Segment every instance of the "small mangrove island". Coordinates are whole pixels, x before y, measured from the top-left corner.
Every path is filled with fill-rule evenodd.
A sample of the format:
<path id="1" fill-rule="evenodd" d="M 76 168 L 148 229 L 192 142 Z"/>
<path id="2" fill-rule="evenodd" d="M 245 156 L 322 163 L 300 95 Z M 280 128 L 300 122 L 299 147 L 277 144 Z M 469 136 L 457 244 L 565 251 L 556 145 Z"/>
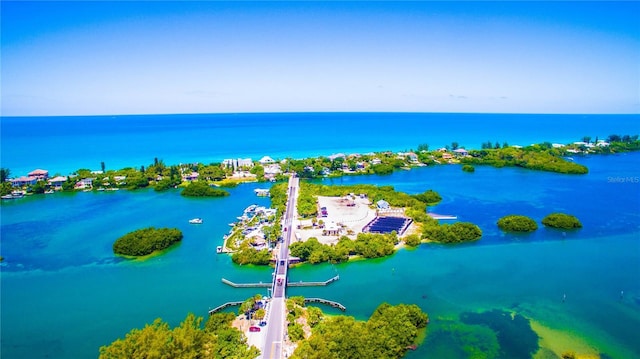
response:
<path id="1" fill-rule="evenodd" d="M 181 193 L 182 196 L 191 197 L 221 197 L 228 196 L 229 192 L 221 189 L 212 187 L 205 181 L 193 181 L 186 186 Z"/>
<path id="2" fill-rule="evenodd" d="M 115 254 L 133 257 L 139 257 L 148 255 L 165 249 L 182 240 L 183 236 L 182 232 L 176 228 L 158 228 L 151 227 L 140 229 L 126 234 L 115 241 L 113 245 L 113 250 Z"/>
<path id="3" fill-rule="evenodd" d="M 583 227 L 581 223 L 575 216 L 562 213 L 552 213 L 547 216 L 542 220 L 542 224 L 548 227 L 556 228 L 561 229 L 574 229 Z"/>
<path id="4" fill-rule="evenodd" d="M 504 231 L 515 232 L 530 232 L 534 231 L 538 229 L 538 225 L 534 220 L 529 217 L 521 215 L 508 215 L 503 217 L 498 220 L 497 224 L 500 229 Z"/>

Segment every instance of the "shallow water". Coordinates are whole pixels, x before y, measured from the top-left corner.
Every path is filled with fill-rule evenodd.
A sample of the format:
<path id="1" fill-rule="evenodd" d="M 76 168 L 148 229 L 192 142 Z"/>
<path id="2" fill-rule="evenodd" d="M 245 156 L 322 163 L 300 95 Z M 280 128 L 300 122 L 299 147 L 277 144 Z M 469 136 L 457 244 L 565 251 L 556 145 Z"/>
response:
<path id="1" fill-rule="evenodd" d="M 461 314 L 497 310 L 514 312 L 550 328 L 578 337 L 612 358 L 640 357 L 635 330 L 640 326 L 640 183 L 610 181 L 612 177 L 631 178 L 639 176 L 640 152 L 623 155 L 575 158 L 591 169 L 586 176 L 561 175 L 508 168 L 477 167 L 475 174 L 463 173 L 458 166 L 420 168 L 384 176 L 343 177 L 334 183 L 359 183 L 392 184 L 399 190 L 415 194 L 431 188 L 441 193 L 445 200 L 433 209 L 436 213 L 455 214 L 462 220 L 477 223 L 485 234 L 477 243 L 452 246 L 425 244 L 413 250 L 402 249 L 392 257 L 334 265 L 302 265 L 291 270 L 291 280 L 324 280 L 338 273 L 342 279 L 326 288 L 291 288 L 289 295 L 319 296 L 340 302 L 348 308 L 347 314 L 366 319 L 381 302 L 419 304 L 432 318 L 425 343 L 406 357 L 466 357 L 462 346 L 492 335 L 491 327 L 460 323 Z M 230 224 L 250 203 L 269 204 L 269 199 L 256 197 L 252 190 L 265 184 L 246 184 L 230 190 L 230 197 L 210 199 L 186 199 L 176 191 L 156 193 L 152 190 L 34 196 L 1 204 L 2 282 L 2 358 L 63 358 L 96 357 L 99 347 L 160 316 L 175 326 L 189 311 L 204 316 L 208 309 L 227 301 L 244 299 L 257 291 L 250 289 L 233 289 L 220 283 L 222 276 L 236 282 L 270 280 L 270 269 L 233 265 L 228 256 L 214 254 Z M 145 226 L 178 227 L 184 232 L 183 242 L 166 253 L 143 262 L 122 260 L 112 256 L 111 245 L 118 236 Z M 581 220 L 585 228 L 566 232 L 542 228 L 528 235 L 503 234 L 494 223 L 503 215 L 515 213 L 528 215 L 538 221 L 555 210 L 572 213 Z M 188 218 L 203 217 L 203 225 L 188 225 Z"/>

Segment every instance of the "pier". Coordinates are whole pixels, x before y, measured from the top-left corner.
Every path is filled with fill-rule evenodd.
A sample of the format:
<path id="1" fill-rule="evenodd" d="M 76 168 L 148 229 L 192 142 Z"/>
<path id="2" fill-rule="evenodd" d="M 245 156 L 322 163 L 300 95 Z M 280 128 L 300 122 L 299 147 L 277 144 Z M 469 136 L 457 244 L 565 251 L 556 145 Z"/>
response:
<path id="1" fill-rule="evenodd" d="M 321 298 L 305 298 L 305 303 L 318 303 L 331 306 L 332 307 L 340 309 L 342 311 L 346 311 L 346 307 L 343 305 L 337 302 L 328 300 Z"/>
<path id="2" fill-rule="evenodd" d="M 232 302 L 227 302 L 213 309 L 209 310 L 209 315 L 211 315 L 219 311 L 232 306 L 239 306 L 244 302 L 242 301 L 234 301 Z"/>
<path id="3" fill-rule="evenodd" d="M 292 287 L 301 287 L 322 286 L 327 286 L 327 285 L 336 281 L 339 280 L 339 275 L 337 275 L 327 280 L 322 282 L 318 281 L 314 282 L 305 282 L 301 281 L 297 282 L 289 282 L 288 281 L 287 286 Z"/>
<path id="4" fill-rule="evenodd" d="M 236 283 L 231 281 L 224 278 L 220 279 L 223 283 L 235 288 L 271 288 L 272 284 L 271 282 L 263 283 L 265 282 L 251 283 Z"/>
<path id="5" fill-rule="evenodd" d="M 442 220 L 456 220 L 457 218 L 457 216 L 453 215 L 448 215 L 432 213 L 427 213 L 430 217 L 435 219 Z"/>

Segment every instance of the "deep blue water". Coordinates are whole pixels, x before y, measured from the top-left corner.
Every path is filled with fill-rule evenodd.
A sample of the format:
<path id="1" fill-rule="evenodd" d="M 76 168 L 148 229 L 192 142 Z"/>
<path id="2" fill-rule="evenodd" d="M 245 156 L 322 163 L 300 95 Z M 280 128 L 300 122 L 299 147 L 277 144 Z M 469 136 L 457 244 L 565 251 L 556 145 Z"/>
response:
<path id="1" fill-rule="evenodd" d="M 475 222 L 485 233 L 477 243 L 453 246 L 423 245 L 414 250 L 402 250 L 388 258 L 335 265 L 300 266 L 291 270 L 291 280 L 324 280 L 338 272 L 342 279 L 326 288 L 291 288 L 290 295 L 320 296 L 344 303 L 350 315 L 365 319 L 381 302 L 418 304 L 432 317 L 425 344 L 407 357 L 465 358 L 462 348 L 474 339 L 491 337 L 487 327 L 466 325 L 459 318 L 469 312 L 513 311 L 553 329 L 581 338 L 597 351 L 615 358 L 640 357 L 636 331 L 640 324 L 640 182 L 640 152 L 606 156 L 575 156 L 574 160 L 589 167 L 590 173 L 581 177 L 508 168 L 476 167 L 476 173 L 465 173 L 456 165 L 418 168 L 385 176 L 347 176 L 324 182 L 386 184 L 411 194 L 434 188 L 444 197 L 433 212 L 458 215 L 460 220 Z M 252 296 L 256 291 L 232 289 L 220 283 L 221 276 L 236 281 L 270 280 L 270 269 L 233 265 L 228 256 L 214 254 L 230 224 L 250 203 L 269 204 L 269 199 L 255 197 L 252 190 L 266 184 L 247 184 L 231 189 L 230 197 L 210 199 L 187 199 L 175 191 L 157 193 L 152 190 L 42 195 L 2 203 L 0 217 L 0 252 L 5 259 L 0 268 L 1 352 L 3 358 L 84 358 L 97 356 L 98 348 L 159 316 L 176 326 L 189 311 L 204 316 L 211 306 Z M 163 255 L 141 263 L 114 258 L 110 247 L 117 236 L 145 226 L 181 228 L 185 237 L 180 245 Z M 584 229 L 564 232 L 542 228 L 529 235 L 504 234 L 494 224 L 503 214 L 524 214 L 538 220 L 555 211 L 571 212 L 582 221 Z M 516 130 L 512 136 L 528 142 L 561 141 L 561 137 L 595 128 L 605 129 L 588 135 L 604 137 L 609 133 L 634 133 L 588 122 L 578 129 L 568 129 L 533 140 Z M 390 128 L 388 140 L 369 138 L 372 150 L 380 150 L 382 142 L 404 147 L 403 140 L 432 143 L 411 131 L 393 134 Z M 140 136 L 149 142 L 154 128 L 152 117 L 144 117 L 147 130 L 111 129 L 110 140 Z M 255 139 L 244 144 L 258 155 L 276 155 L 270 139 Z M 294 151 L 316 151 L 324 133 L 311 131 Z M 367 145 L 359 136 L 345 136 L 358 126 L 348 123 L 327 140 L 335 145 L 346 138 Z M 140 155 L 137 148 L 122 143 L 113 158 L 125 163 Z M 30 157 L 5 151 L 5 122 L 3 118 L 2 157 L 30 163 L 27 168 L 49 166 L 32 163 Z M 188 131 L 166 119 L 175 117 L 161 117 L 157 133 L 183 133 Z M 76 168 L 75 157 L 51 156 L 58 164 Z M 174 153 L 175 158 L 187 158 L 191 147 L 184 145 Z M 461 137 L 443 139 L 442 144 L 464 138 L 454 125 L 447 133 Z M 243 147 L 230 147 L 219 156 L 230 157 Z M 188 225 L 188 218 L 204 217 L 202 226 Z M 192 116 L 191 132 L 196 133 L 201 116 Z M 243 131 L 257 136 L 257 120 Z M 327 147 L 327 153 L 350 152 L 342 147 Z M 40 141 L 47 145 L 60 141 L 43 135 Z M 492 133 L 486 129 L 476 136 L 482 141 Z M 66 139 L 65 143 L 81 143 L 83 136 Z M 171 135 L 156 135 L 159 148 L 164 148 L 161 139 Z M 242 125 L 224 130 L 242 132 Z M 139 148 L 146 155 L 151 154 L 147 145 Z M 234 143 L 225 137 L 219 143 Z M 31 141 L 25 134 L 21 144 Z M 504 140 L 515 143 L 506 133 Z"/>
<path id="2" fill-rule="evenodd" d="M 456 142 L 468 148 L 478 148 L 486 141 L 523 145 L 547 141 L 565 143 L 581 140 L 583 136 L 605 138 L 611 134 L 640 134 L 640 115 L 537 115 L 422 113 L 271 113 L 267 114 L 223 114 L 67 117 L 0 117 L 0 160 L 2 167 L 9 168 L 14 175 L 23 175 L 36 168 L 48 169 L 52 173 L 68 174 L 80 168 L 99 169 L 102 161 L 110 169 L 148 165 L 157 157 L 169 164 L 200 162 L 204 163 L 219 162 L 226 158 L 251 157 L 256 160 L 266 155 L 276 158 L 298 158 L 325 155 L 340 152 L 347 153 L 392 150 L 397 151 L 415 148 L 422 143 L 428 143 L 432 149 Z"/>

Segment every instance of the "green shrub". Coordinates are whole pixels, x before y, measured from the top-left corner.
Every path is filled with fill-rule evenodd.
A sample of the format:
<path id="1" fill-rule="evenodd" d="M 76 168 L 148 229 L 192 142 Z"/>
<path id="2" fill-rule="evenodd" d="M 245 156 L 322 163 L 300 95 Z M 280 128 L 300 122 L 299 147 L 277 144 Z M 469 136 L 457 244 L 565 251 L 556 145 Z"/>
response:
<path id="1" fill-rule="evenodd" d="M 462 167 L 462 171 L 471 173 L 474 172 L 475 172 L 475 167 L 471 165 L 463 165 Z"/>
<path id="2" fill-rule="evenodd" d="M 544 218 L 542 221 L 543 225 L 554 228 L 566 229 L 570 229 L 581 228 L 582 226 L 581 222 L 574 216 L 566 214 L 560 213 L 552 213 Z"/>
<path id="3" fill-rule="evenodd" d="M 505 231 L 518 232 L 529 232 L 537 230 L 538 227 L 536 222 L 532 219 L 528 217 L 520 215 L 509 215 L 503 217 L 498 220 L 497 224 L 499 228 Z"/>

